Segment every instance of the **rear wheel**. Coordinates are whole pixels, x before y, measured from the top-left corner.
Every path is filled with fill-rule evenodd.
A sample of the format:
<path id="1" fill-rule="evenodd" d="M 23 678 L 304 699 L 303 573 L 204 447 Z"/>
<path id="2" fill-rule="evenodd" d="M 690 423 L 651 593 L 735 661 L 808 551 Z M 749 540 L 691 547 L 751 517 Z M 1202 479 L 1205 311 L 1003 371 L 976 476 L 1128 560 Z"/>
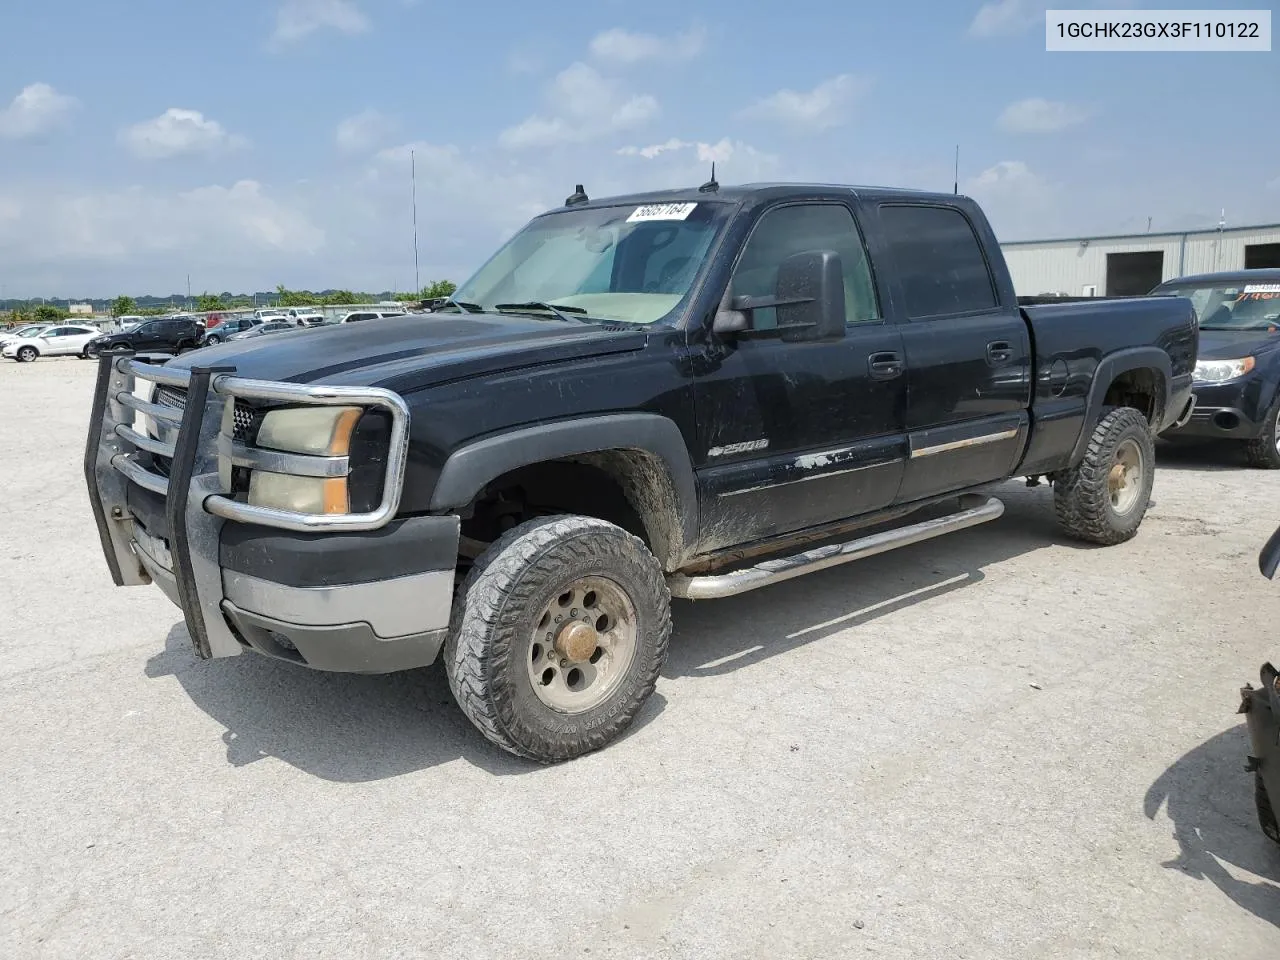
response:
<path id="1" fill-rule="evenodd" d="M 1280 823 L 1271 802 L 1260 772 L 1255 772 L 1255 803 L 1260 826 L 1264 834 L 1275 842 L 1280 843 Z"/>
<path id="2" fill-rule="evenodd" d="M 1246 455 L 1250 466 L 1262 469 L 1280 469 L 1280 399 L 1279 397 L 1266 414 L 1266 422 L 1261 436 L 1246 443 Z"/>
<path id="3" fill-rule="evenodd" d="M 21 362 L 32 362 L 39 356 L 38 352 L 35 347 L 28 346 L 24 346 L 17 351 L 17 359 Z"/>
<path id="4" fill-rule="evenodd" d="M 1106 412 L 1093 431 L 1081 463 L 1056 476 L 1054 483 L 1055 512 L 1059 524 L 1067 534 L 1077 539 L 1104 545 L 1112 545 L 1128 540 L 1136 534 L 1148 507 L 1154 478 L 1154 443 L 1147 420 L 1137 409 L 1120 407 Z"/>
<path id="5" fill-rule="evenodd" d="M 477 560 L 456 602 L 444 662 L 455 699 L 471 721 L 489 740 L 511 753 L 546 763 L 567 760 L 605 746 L 627 729 L 653 690 L 666 654 L 670 632 L 669 594 L 660 565 L 640 540 L 613 524 L 583 516 L 562 516 L 529 521 L 510 530 Z"/>

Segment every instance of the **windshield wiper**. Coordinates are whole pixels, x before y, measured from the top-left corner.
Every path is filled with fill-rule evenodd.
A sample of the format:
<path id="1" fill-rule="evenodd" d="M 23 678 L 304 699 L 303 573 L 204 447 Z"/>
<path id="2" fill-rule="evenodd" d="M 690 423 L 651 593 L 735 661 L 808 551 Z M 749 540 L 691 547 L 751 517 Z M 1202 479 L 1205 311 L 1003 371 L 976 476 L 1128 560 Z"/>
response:
<path id="1" fill-rule="evenodd" d="M 480 313 L 484 312 L 484 308 L 479 304 L 473 302 L 458 300 L 451 295 L 445 298 L 444 305 L 452 305 L 458 307 L 460 311 L 468 313 Z"/>
<path id="2" fill-rule="evenodd" d="M 586 317 L 569 316 L 569 314 L 588 314 L 584 308 L 569 306 L 562 306 L 558 307 L 546 302 L 538 301 L 530 301 L 519 303 L 503 303 L 494 305 L 494 309 L 498 311 L 508 310 L 516 312 L 526 312 L 530 310 L 539 310 L 549 312 L 553 314 L 562 321 L 571 322 L 575 321 L 585 323 L 591 323 Z"/>

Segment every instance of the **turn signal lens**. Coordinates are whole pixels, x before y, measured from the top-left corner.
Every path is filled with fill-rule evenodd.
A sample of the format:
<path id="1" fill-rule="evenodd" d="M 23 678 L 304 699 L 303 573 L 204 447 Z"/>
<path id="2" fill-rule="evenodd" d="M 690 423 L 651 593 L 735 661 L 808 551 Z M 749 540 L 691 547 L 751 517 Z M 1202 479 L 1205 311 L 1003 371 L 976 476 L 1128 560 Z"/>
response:
<path id="1" fill-rule="evenodd" d="M 251 472 L 248 501 L 252 505 L 308 514 L 336 515 L 349 513 L 349 498 L 346 478 L 303 477 L 270 472 L 258 469 Z"/>

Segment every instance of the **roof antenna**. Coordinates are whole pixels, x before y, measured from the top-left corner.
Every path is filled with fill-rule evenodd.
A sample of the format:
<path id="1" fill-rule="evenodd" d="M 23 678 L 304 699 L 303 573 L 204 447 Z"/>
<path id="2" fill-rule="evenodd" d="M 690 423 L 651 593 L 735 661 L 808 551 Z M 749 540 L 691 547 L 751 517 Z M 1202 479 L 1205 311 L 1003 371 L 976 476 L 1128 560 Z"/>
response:
<path id="1" fill-rule="evenodd" d="M 958 180 L 959 158 L 960 147 L 957 143 L 955 151 L 955 178 L 953 186 L 953 193 L 958 195 Z"/>
<path id="2" fill-rule="evenodd" d="M 719 188 L 715 173 L 715 162 L 713 159 L 711 171 L 711 178 L 699 187 L 699 192 L 708 193 L 717 192 Z"/>
<path id="3" fill-rule="evenodd" d="M 582 183 L 575 185 L 575 192 L 565 200 L 565 207 L 588 202 L 589 198 L 585 192 Z"/>

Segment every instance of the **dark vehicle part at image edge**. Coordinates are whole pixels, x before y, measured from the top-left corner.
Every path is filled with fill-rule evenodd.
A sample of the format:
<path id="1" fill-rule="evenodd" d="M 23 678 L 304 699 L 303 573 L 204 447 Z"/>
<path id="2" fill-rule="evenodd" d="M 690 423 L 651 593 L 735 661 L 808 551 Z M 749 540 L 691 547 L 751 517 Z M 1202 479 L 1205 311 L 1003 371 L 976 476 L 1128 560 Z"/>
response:
<path id="1" fill-rule="evenodd" d="M 1245 714 L 1250 743 L 1250 754 L 1247 758 L 1245 769 L 1254 776 L 1254 797 L 1259 826 L 1267 837 L 1280 845 L 1280 820 L 1277 806 L 1280 802 L 1280 673 L 1270 661 L 1262 665 L 1259 674 L 1260 687 L 1256 688 L 1247 683 L 1241 690 L 1241 703 L 1238 712 Z M 1280 528 L 1276 529 L 1259 554 L 1259 568 L 1264 576 L 1273 580 L 1280 569 Z"/>
<path id="2" fill-rule="evenodd" d="M 211 345 L 187 356 L 102 355 L 84 468 L 105 555 L 117 585 L 155 583 L 182 610 L 197 656 L 214 659 L 249 651 L 321 670 L 386 673 L 443 661 L 455 699 L 480 732 L 506 751 L 541 762 L 566 761 L 621 737 L 652 694 L 670 641 L 672 601 L 723 598 L 998 519 L 1004 508 L 991 489 L 1013 477 L 1048 478 L 1064 534 L 1090 544 L 1115 545 L 1135 536 L 1148 507 L 1153 477 L 1152 436 L 1188 416 L 1198 337 L 1189 300 L 1165 297 L 1043 304 L 1018 302 L 997 242 L 979 206 L 964 196 L 806 185 L 722 187 L 713 181 L 699 188 L 592 201 L 583 190 L 528 224 L 433 313 Z M 519 270 L 539 251 L 574 260 Z"/>

